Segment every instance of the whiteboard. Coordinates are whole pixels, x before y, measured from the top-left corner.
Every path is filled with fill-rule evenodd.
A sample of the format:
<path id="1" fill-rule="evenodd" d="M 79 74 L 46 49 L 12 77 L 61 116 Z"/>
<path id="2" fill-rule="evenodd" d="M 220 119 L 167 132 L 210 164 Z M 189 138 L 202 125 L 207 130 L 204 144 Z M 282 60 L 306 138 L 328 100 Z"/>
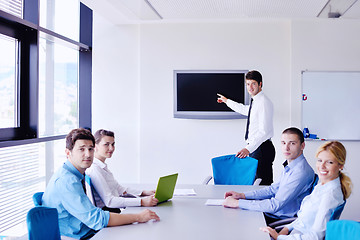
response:
<path id="1" fill-rule="evenodd" d="M 308 127 L 311 134 L 316 134 L 320 139 L 335 140 L 360 140 L 360 72 L 310 72 L 306 71 L 302 73 L 302 91 L 303 95 L 302 106 L 302 127 Z"/>

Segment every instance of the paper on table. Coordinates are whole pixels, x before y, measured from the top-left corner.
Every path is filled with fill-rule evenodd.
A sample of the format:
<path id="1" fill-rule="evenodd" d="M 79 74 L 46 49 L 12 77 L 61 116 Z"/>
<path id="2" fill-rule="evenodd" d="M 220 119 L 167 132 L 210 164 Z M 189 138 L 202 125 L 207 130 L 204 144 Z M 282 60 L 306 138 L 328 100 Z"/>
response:
<path id="1" fill-rule="evenodd" d="M 195 193 L 194 189 L 175 189 L 174 192 L 174 196 L 192 196 L 196 195 L 196 191 Z"/>
<path id="2" fill-rule="evenodd" d="M 222 205 L 225 200 L 226 199 L 208 199 L 205 204 L 205 205 L 210 206 L 222 206 Z"/>

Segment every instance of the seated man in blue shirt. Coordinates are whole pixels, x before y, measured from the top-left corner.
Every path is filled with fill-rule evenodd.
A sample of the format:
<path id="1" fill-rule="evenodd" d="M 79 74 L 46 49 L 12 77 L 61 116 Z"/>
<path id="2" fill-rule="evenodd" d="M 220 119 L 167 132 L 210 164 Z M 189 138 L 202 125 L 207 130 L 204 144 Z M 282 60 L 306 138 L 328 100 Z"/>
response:
<path id="1" fill-rule="evenodd" d="M 153 212 L 149 210 L 145 210 L 137 214 L 124 214 L 110 213 L 94 206 L 86 194 L 84 189 L 83 180 L 85 176 L 85 170 L 90 167 L 93 161 L 95 140 L 90 131 L 80 128 L 71 131 L 66 138 L 66 153 L 68 161 L 53 175 L 48 184 L 42 199 L 42 206 L 56 208 L 58 212 L 60 231 L 61 235 L 79 239 L 86 239 L 90 238 L 99 230 L 108 226 L 115 226 L 139 222 L 146 222 L 152 219 L 159 220 L 159 217 Z"/>
<path id="2" fill-rule="evenodd" d="M 283 131 L 281 139 L 281 145 L 283 154 L 286 160 L 283 164 L 284 168 L 279 181 L 274 183 L 271 185 L 261 189 L 243 193 L 239 193 L 232 191 L 224 193 L 226 199 L 223 204 L 225 207 L 238 208 L 249 210 L 260 211 L 264 212 L 265 218 L 268 224 L 278 220 L 295 216 L 299 209 L 303 198 L 310 193 L 314 176 L 314 172 L 303 155 L 303 150 L 305 146 L 303 133 L 297 128 L 292 127 Z"/>

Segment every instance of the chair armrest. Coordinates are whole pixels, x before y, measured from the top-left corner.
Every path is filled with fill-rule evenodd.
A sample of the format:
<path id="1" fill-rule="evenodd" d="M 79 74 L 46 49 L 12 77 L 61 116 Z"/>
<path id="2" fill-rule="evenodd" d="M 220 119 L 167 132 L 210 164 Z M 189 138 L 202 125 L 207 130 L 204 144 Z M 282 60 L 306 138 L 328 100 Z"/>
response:
<path id="1" fill-rule="evenodd" d="M 253 186 L 259 186 L 262 180 L 261 178 L 257 178 L 256 180 L 255 178 L 255 182 L 254 180 Z"/>
<path id="2" fill-rule="evenodd" d="M 281 228 L 285 225 L 289 224 L 298 218 L 296 217 L 291 217 L 293 218 L 288 218 L 280 220 L 274 222 L 269 224 L 268 226 L 275 229 L 278 227 L 282 227 Z"/>
<path id="3" fill-rule="evenodd" d="M 209 180 L 212 180 L 213 177 L 209 175 L 210 176 L 208 176 L 203 180 L 202 184 L 205 185 L 209 185 L 207 184 L 211 181 Z"/>

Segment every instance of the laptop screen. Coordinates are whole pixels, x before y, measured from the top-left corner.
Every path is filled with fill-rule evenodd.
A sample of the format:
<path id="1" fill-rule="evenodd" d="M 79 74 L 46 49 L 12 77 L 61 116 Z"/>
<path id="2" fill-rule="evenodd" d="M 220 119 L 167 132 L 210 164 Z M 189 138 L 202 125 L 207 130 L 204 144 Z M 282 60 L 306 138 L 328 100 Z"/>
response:
<path id="1" fill-rule="evenodd" d="M 160 177 L 158 183 L 157 188 L 155 194 L 155 198 L 158 199 L 159 203 L 166 201 L 172 198 L 173 196 L 174 191 L 178 175 L 178 173 L 176 173 L 174 174 L 162 177 Z"/>

